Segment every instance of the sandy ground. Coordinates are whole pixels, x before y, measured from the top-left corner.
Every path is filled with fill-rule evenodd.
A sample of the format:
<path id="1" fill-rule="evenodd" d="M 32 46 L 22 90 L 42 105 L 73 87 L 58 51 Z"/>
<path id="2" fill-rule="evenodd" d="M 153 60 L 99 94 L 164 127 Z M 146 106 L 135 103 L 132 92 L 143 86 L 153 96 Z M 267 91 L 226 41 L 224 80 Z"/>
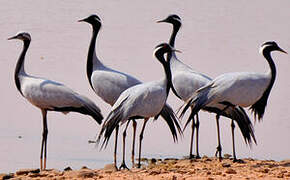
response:
<path id="1" fill-rule="evenodd" d="M 57 180 L 66 179 L 132 179 L 145 179 L 152 180 L 163 179 L 178 180 L 201 179 L 213 180 L 214 179 L 290 179 L 290 160 L 279 161 L 265 160 L 243 159 L 244 162 L 234 163 L 229 159 L 225 159 L 220 162 L 218 159 L 214 158 L 203 157 L 202 159 L 194 160 L 183 159 L 179 160 L 174 159 L 158 160 L 147 160 L 151 162 L 139 169 L 133 168 L 130 170 L 124 170 L 116 171 L 113 165 L 107 165 L 102 169 L 91 169 L 84 167 L 79 170 L 71 170 L 70 168 L 66 168 L 66 170 L 61 171 L 54 169 L 39 171 L 39 169 L 28 169 L 18 170 L 17 172 L 9 174 L 0 174 L 0 179 L 53 179 Z"/>

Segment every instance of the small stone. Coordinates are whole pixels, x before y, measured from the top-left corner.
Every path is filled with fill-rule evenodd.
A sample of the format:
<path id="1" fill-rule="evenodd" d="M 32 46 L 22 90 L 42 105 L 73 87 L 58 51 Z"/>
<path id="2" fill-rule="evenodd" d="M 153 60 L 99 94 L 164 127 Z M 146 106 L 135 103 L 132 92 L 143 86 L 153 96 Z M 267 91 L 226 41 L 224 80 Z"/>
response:
<path id="1" fill-rule="evenodd" d="M 12 173 L 8 173 L 10 174 L 0 174 L 0 179 L 4 179 L 3 180 L 14 178 L 14 174 Z"/>
<path id="2" fill-rule="evenodd" d="M 224 154 L 224 159 L 228 159 L 233 156 L 229 154 Z"/>
<path id="3" fill-rule="evenodd" d="M 80 169 L 90 169 L 88 167 L 84 166 Z"/>
<path id="4" fill-rule="evenodd" d="M 150 174 L 148 175 L 154 175 L 152 176 L 160 174 L 162 172 L 158 171 L 152 171 L 148 173 Z"/>
<path id="5" fill-rule="evenodd" d="M 219 172 L 215 172 L 214 175 L 222 175 L 222 172 L 218 171 Z"/>
<path id="6" fill-rule="evenodd" d="M 224 163 L 223 162 L 222 167 L 230 167 L 232 166 L 228 163 Z"/>
<path id="7" fill-rule="evenodd" d="M 285 176 L 283 175 L 285 174 L 281 173 L 277 175 L 277 178 L 283 178 Z"/>
<path id="8" fill-rule="evenodd" d="M 113 164 L 108 164 L 104 166 L 103 171 L 104 169 L 106 173 L 110 173 L 114 172 L 118 170 L 117 167 Z"/>
<path id="9" fill-rule="evenodd" d="M 152 158 L 151 161 L 152 164 L 154 164 L 158 161 L 154 158 Z"/>
<path id="10" fill-rule="evenodd" d="M 68 167 L 65 168 L 64 171 L 71 171 L 72 169 L 72 168 L 68 166 Z"/>
<path id="11" fill-rule="evenodd" d="M 27 175 L 29 173 L 39 173 L 40 171 L 40 169 L 22 169 L 17 171 L 16 170 L 16 175 L 19 175 L 17 176 L 22 175 Z"/>
<path id="12" fill-rule="evenodd" d="M 92 171 L 87 170 L 83 171 L 80 171 L 77 176 L 78 177 L 83 179 L 86 178 L 93 178 L 95 175 L 96 174 Z"/>
<path id="13" fill-rule="evenodd" d="M 225 173 L 230 174 L 237 174 L 237 172 L 233 169 L 230 168 L 226 170 Z"/>
<path id="14" fill-rule="evenodd" d="M 263 173 L 268 173 L 270 170 L 267 168 L 263 169 L 260 171 Z"/>
<path id="15" fill-rule="evenodd" d="M 148 162 L 148 159 L 146 158 L 141 158 L 140 161 L 143 162 Z"/>
<path id="16" fill-rule="evenodd" d="M 207 180 L 214 180 L 214 178 L 208 177 Z"/>
<path id="17" fill-rule="evenodd" d="M 209 158 L 203 158 L 204 163 L 205 162 L 208 162 L 213 161 Z"/>

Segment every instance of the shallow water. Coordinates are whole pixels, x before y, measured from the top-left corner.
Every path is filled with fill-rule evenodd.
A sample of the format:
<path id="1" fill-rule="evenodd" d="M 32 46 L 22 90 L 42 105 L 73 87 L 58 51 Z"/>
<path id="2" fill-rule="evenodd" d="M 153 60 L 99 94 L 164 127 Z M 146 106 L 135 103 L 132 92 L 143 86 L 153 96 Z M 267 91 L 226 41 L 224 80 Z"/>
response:
<path id="1" fill-rule="evenodd" d="M 29 0 L 25 1 L 17 0 L 13 1 L 3 0 L 0 7 L 0 40 L 1 56 L 0 60 L 2 91 L 0 104 L 2 115 L 0 122 L 0 172 L 10 172 L 20 168 L 39 168 L 39 160 L 42 125 L 40 111 L 24 99 L 16 89 L 13 78 L 14 68 L 22 47 L 21 43 L 17 41 L 7 41 L 6 39 L 22 29 L 32 34 L 32 42 L 26 58 L 26 71 L 30 74 L 49 78 L 63 83 L 80 93 L 92 98 L 106 116 L 111 108 L 103 102 L 91 90 L 86 78 L 86 58 L 91 32 L 90 25 L 76 21 L 93 13 L 99 14 L 103 22 L 103 27 L 98 37 L 97 52 L 102 61 L 111 67 L 131 74 L 143 81 L 151 81 L 163 76 L 163 71 L 160 64 L 152 57 L 153 48 L 161 42 L 167 41 L 171 32 L 171 26 L 167 24 L 155 24 L 156 21 L 165 18 L 168 14 L 175 13 L 182 17 L 183 25 L 176 39 L 176 47 L 184 52 L 178 58 L 198 71 L 214 77 L 225 72 L 240 71 L 254 71 L 263 72 L 269 68 L 264 59 L 258 52 L 258 46 L 268 40 L 275 40 L 284 49 L 289 52 L 290 48 L 289 39 L 290 22 L 289 1 L 268 1 L 258 0 L 249 2 L 244 0 L 237 2 L 225 0 L 214 2 L 208 0 L 186 1 L 101 1 L 35 1 Z M 74 113 L 65 116 L 60 113 L 51 112 L 48 116 L 48 168 L 55 168 L 62 169 L 68 166 L 79 168 L 85 165 L 91 168 L 99 168 L 112 161 L 112 144 L 102 151 L 93 144 L 88 144 L 88 140 L 94 139 L 100 128 L 90 117 Z M 270 96 L 263 122 L 254 124 L 258 145 L 253 145 L 251 149 L 244 144 L 241 134 L 237 131 L 237 157 L 250 157 L 254 158 L 282 160 L 290 157 L 290 128 L 288 111 L 290 103 L 289 56 L 275 52 L 273 56 L 277 66 L 278 75 Z M 160 118 L 157 122 L 148 123 L 145 133 L 143 157 L 181 157 L 188 154 L 190 132 L 188 128 L 178 144 L 174 144 L 167 128 Z M 216 144 L 216 134 L 214 114 L 200 113 L 200 154 L 214 156 Z M 223 153 L 231 153 L 231 142 L 230 121 L 225 119 L 221 121 Z M 171 93 L 168 101 L 176 110 L 182 103 Z M 128 132 L 127 160 L 130 160 L 131 128 Z"/>

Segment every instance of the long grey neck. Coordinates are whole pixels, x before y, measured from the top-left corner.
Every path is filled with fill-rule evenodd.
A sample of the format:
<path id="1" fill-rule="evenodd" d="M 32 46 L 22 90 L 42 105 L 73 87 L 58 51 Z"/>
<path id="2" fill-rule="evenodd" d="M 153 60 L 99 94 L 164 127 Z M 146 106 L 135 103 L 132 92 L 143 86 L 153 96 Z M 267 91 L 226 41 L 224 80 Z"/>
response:
<path id="1" fill-rule="evenodd" d="M 21 94 L 23 97 L 23 93 L 21 91 L 21 86 L 19 76 L 21 74 L 26 75 L 24 67 L 24 62 L 26 53 L 30 44 L 30 40 L 24 40 L 23 43 L 24 41 L 23 45 L 23 49 L 21 53 L 17 62 L 17 64 L 15 70 L 14 77 L 16 85 L 16 86 L 18 90 Z"/>

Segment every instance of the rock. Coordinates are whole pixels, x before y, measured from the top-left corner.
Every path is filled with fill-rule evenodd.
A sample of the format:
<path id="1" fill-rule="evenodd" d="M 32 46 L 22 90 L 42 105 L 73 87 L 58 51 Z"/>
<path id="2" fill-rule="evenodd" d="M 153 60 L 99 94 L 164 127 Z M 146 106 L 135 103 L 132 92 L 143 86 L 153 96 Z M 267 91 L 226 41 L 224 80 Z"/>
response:
<path id="1" fill-rule="evenodd" d="M 177 161 L 179 159 L 175 158 L 165 158 L 164 161 Z"/>
<path id="2" fill-rule="evenodd" d="M 203 161 L 206 162 L 213 161 L 209 158 L 203 158 Z"/>
<path id="3" fill-rule="evenodd" d="M 80 169 L 90 169 L 88 167 L 84 166 Z"/>
<path id="4" fill-rule="evenodd" d="M 158 161 L 154 158 L 152 158 L 150 163 L 153 164 L 154 164 Z"/>
<path id="5" fill-rule="evenodd" d="M 40 171 L 40 169 L 21 169 L 17 171 L 16 170 L 16 175 L 19 175 L 17 176 L 22 175 L 27 175 L 29 173 L 39 173 Z"/>
<path id="6" fill-rule="evenodd" d="M 12 173 L 8 174 L 0 174 L 0 179 L 4 179 L 3 180 L 14 178 L 14 174 Z"/>
<path id="7" fill-rule="evenodd" d="M 106 165 L 105 165 L 103 169 L 106 173 L 110 173 L 114 172 L 118 170 L 116 166 L 113 164 L 108 164 Z"/>
<path id="8" fill-rule="evenodd" d="M 88 170 L 83 170 L 81 171 L 77 174 L 78 179 L 79 178 L 83 178 L 81 179 L 88 178 L 92 178 L 96 175 L 94 171 Z"/>
<path id="9" fill-rule="evenodd" d="M 213 173 L 213 175 L 222 175 L 222 172 L 218 171 L 218 172 Z"/>
<path id="10" fill-rule="evenodd" d="M 259 172 L 265 173 L 268 173 L 270 170 L 267 168 L 263 169 Z"/>
<path id="11" fill-rule="evenodd" d="M 154 171 L 149 172 L 149 175 L 154 175 L 152 176 L 160 174 L 161 172 L 158 170 Z"/>
<path id="12" fill-rule="evenodd" d="M 148 159 L 146 158 L 141 158 L 140 161 L 143 162 L 148 162 Z"/>
<path id="13" fill-rule="evenodd" d="M 223 162 L 222 167 L 230 167 L 232 166 L 228 163 L 224 163 Z"/>
<path id="14" fill-rule="evenodd" d="M 228 159 L 232 157 L 232 155 L 228 154 L 224 154 L 224 159 Z"/>
<path id="15" fill-rule="evenodd" d="M 39 177 L 44 177 L 48 175 L 48 174 L 32 173 L 30 171 L 30 174 L 29 172 L 27 176 L 32 178 Z"/>
<path id="16" fill-rule="evenodd" d="M 68 166 L 68 167 L 65 168 L 64 171 L 71 171 L 72 169 L 72 168 Z"/>
<path id="17" fill-rule="evenodd" d="M 226 170 L 225 173 L 230 174 L 237 174 L 237 172 L 233 169 L 230 168 Z"/>
<path id="18" fill-rule="evenodd" d="M 282 173 L 280 173 L 275 177 L 279 178 L 283 178 L 284 176 L 284 174 Z"/>

